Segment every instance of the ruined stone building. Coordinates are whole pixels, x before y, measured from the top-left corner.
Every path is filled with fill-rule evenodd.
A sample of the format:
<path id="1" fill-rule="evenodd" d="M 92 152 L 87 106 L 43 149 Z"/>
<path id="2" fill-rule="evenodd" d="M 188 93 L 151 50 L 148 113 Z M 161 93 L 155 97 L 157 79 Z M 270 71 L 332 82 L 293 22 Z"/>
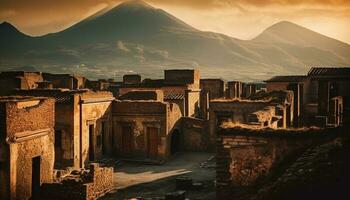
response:
<path id="1" fill-rule="evenodd" d="M 248 125 L 253 125 L 258 128 L 268 127 L 273 128 L 288 128 L 293 120 L 293 109 L 294 105 L 293 100 L 293 93 L 288 91 L 277 91 L 279 92 L 262 93 L 251 97 L 251 99 L 219 99 L 210 101 L 209 114 L 210 118 L 209 121 L 210 135 L 213 143 L 215 140 L 216 130 L 226 123 L 237 125 L 247 124 Z"/>
<path id="2" fill-rule="evenodd" d="M 38 76 L 43 78 L 38 81 L 33 81 L 34 87 L 14 87 L 10 93 L 25 96 L 36 96 L 51 97 L 55 99 L 55 169 L 62 169 L 67 167 L 82 168 L 89 162 L 100 159 L 105 155 L 134 159 L 140 158 L 161 161 L 165 160 L 173 153 L 179 150 L 180 140 L 184 148 L 184 137 L 179 135 L 182 130 L 181 118 L 185 116 L 192 117 L 200 116 L 200 101 L 199 74 L 198 70 L 166 70 L 163 80 L 153 80 L 147 79 L 141 82 L 141 77 L 137 75 L 125 75 L 123 82 L 118 89 L 119 99 L 115 102 L 111 93 L 99 91 L 94 92 L 87 89 L 81 89 L 87 86 L 100 90 L 107 89 L 98 84 L 102 81 L 94 83 L 82 77 L 59 74 L 38 73 Z M 204 124 L 198 121 L 190 120 L 186 130 L 197 136 L 202 132 L 191 131 L 191 123 Z"/>
<path id="3" fill-rule="evenodd" d="M 164 70 L 164 79 L 153 80 L 151 79 L 146 79 L 141 82 L 141 77 L 138 75 L 128 75 L 124 76 L 123 80 L 123 84 L 119 88 L 119 95 L 123 95 L 131 91 L 136 90 L 162 90 L 164 95 L 164 100 L 172 102 L 177 103 L 181 110 L 183 116 L 195 117 L 200 116 L 200 75 L 198 70 L 187 70 Z"/>
<path id="4" fill-rule="evenodd" d="M 243 86 L 242 82 L 236 81 L 230 81 L 227 83 L 226 94 L 226 98 L 231 99 L 240 98 L 242 97 L 243 89 L 244 89 Z"/>
<path id="5" fill-rule="evenodd" d="M 303 82 L 306 80 L 306 76 L 276 76 L 266 81 L 267 83 L 267 91 L 269 92 L 274 91 L 285 90 L 289 90 L 293 91 L 294 97 L 294 105 L 295 103 L 294 112 L 294 117 L 293 125 L 297 127 L 300 123 L 302 121 L 302 117 L 303 113 L 302 106 L 304 99 L 304 86 Z"/>
<path id="6" fill-rule="evenodd" d="M 342 123 L 343 117 L 349 119 L 350 97 L 349 98 L 350 84 L 350 68 L 321 68 L 315 67 L 310 70 L 306 76 L 280 76 L 274 77 L 266 81 L 268 91 L 283 90 L 292 90 L 295 96 L 294 100 L 295 105 L 294 110 L 295 115 L 293 123 L 297 126 L 308 125 L 338 125 Z"/>
<path id="7" fill-rule="evenodd" d="M 101 79 L 97 80 L 87 80 L 86 83 L 86 88 L 88 88 L 94 90 L 109 90 L 114 86 L 116 82 L 112 79 Z"/>
<path id="8" fill-rule="evenodd" d="M 113 116 L 113 148 L 118 158 L 137 159 L 159 161 L 159 162 L 167 160 L 169 156 L 179 150 L 180 140 L 180 120 L 182 116 L 181 110 L 177 104 L 164 101 L 163 90 L 142 90 L 138 91 L 132 91 L 125 94 L 113 102 L 113 108 L 112 112 Z"/>
<path id="9" fill-rule="evenodd" d="M 0 100 L 0 180 L 0 199 L 34 199 L 38 198 L 41 183 L 51 182 L 53 177 L 54 155 L 54 135 L 55 117 L 54 100 L 41 97 L 1 97 Z"/>
<path id="10" fill-rule="evenodd" d="M 315 141 L 316 135 L 330 129 L 290 129 L 293 127 L 315 125 L 336 127 L 349 120 L 350 105 L 349 101 L 350 73 L 349 68 L 312 68 L 307 76 L 278 76 L 267 80 L 267 92 L 259 91 L 257 84 L 234 81 L 225 82 L 220 79 L 200 79 L 199 70 L 164 70 L 164 79 L 141 79 L 140 75 L 131 74 L 123 76 L 123 82 L 115 82 L 111 79 L 91 81 L 83 77 L 63 74 L 58 75 L 38 72 L 1 72 L 0 79 L 1 95 L 21 95 L 0 98 L 0 127 L 2 131 L 0 142 L 0 180 L 3 187 L 0 188 L 0 199 L 26 199 L 36 195 L 41 184 L 45 183 L 46 198 L 58 191 L 64 191 L 66 187 L 80 189 L 70 195 L 84 195 L 84 199 L 97 197 L 111 189 L 113 170 L 99 167 L 91 163 L 107 156 L 125 160 L 139 160 L 162 163 L 179 151 L 205 151 L 217 149 L 218 162 L 218 191 L 232 190 L 232 186 L 250 185 L 268 172 L 272 166 L 291 151 Z M 54 169 L 62 174 L 65 169 L 85 169 L 79 172 L 80 177 L 68 170 L 69 175 L 52 180 Z M 79 184 L 70 185 L 71 179 L 80 179 Z M 310 137 L 301 137 L 307 132 L 312 133 Z M 253 163 L 254 166 L 249 168 L 246 163 Z"/>
<path id="11" fill-rule="evenodd" d="M 209 99 L 214 99 L 223 98 L 225 95 L 225 82 L 221 79 L 200 79 L 200 88 L 202 91 L 203 92 L 208 92 L 209 94 Z"/>
<path id="12" fill-rule="evenodd" d="M 35 90 L 20 90 L 15 93 L 22 95 L 43 96 L 55 98 L 55 167 L 58 169 L 68 167 L 72 167 L 79 168 L 83 167 L 90 161 L 101 159 L 102 155 L 111 155 L 112 151 L 112 147 L 110 142 L 112 137 L 112 102 L 114 98 L 110 92 L 99 91 L 79 90 L 51 89 L 40 89 Z"/>
<path id="13" fill-rule="evenodd" d="M 62 88 L 74 90 L 77 89 L 81 89 L 85 88 L 86 78 L 81 76 L 66 74 L 56 74 L 37 72 L 12 71 L 0 72 L 0 95 L 11 95 L 14 89 L 24 89 L 26 90 L 40 88 Z"/>
<path id="14" fill-rule="evenodd" d="M 85 77 L 76 75 L 64 74 L 56 74 L 46 73 L 42 73 L 43 79 L 44 80 L 51 83 L 53 88 L 63 88 L 73 90 L 86 88 L 86 83 L 87 79 Z"/>
<path id="15" fill-rule="evenodd" d="M 321 180 L 326 182 L 328 186 L 323 189 L 328 190 L 332 184 L 336 183 L 340 180 L 338 175 L 335 181 L 324 174 L 335 174 L 333 168 L 337 165 L 326 160 L 331 151 L 326 148 L 315 150 L 316 147 L 325 143 L 337 141 L 339 146 L 339 137 L 342 131 L 336 128 L 321 129 L 319 128 L 289 129 L 280 129 L 276 130 L 260 128 L 249 125 L 242 127 L 235 126 L 218 129 L 216 135 L 216 189 L 217 199 L 238 199 L 242 200 L 251 199 L 262 199 L 266 200 L 271 199 L 275 200 L 282 199 L 305 199 L 306 191 L 314 195 L 306 197 L 312 200 L 318 193 L 322 192 L 319 187 Z M 291 189 L 299 194 L 289 194 Z M 307 153 L 306 157 L 303 152 Z"/>
<path id="16" fill-rule="evenodd" d="M 40 200 L 74 200 L 78 199 L 85 200 L 92 200 L 97 199 L 102 196 L 114 189 L 113 180 L 113 167 L 100 167 L 98 163 L 91 163 L 84 168 L 79 170 L 75 170 L 56 179 L 52 182 L 48 183 L 43 183 L 40 189 Z"/>
<path id="17" fill-rule="evenodd" d="M 0 75 L 0 95 L 10 95 L 12 90 L 17 89 L 33 89 L 38 87 L 38 82 L 42 82 L 43 80 L 42 73 L 40 72 L 33 72 L 13 71 L 9 71 L 5 72 L 1 72 Z"/>

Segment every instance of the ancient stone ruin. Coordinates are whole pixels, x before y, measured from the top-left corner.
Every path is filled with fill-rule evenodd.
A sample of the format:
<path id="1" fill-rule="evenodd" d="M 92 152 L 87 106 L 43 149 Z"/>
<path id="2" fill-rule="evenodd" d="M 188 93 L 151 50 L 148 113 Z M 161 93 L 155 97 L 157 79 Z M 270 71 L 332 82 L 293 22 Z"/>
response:
<path id="1" fill-rule="evenodd" d="M 0 199 L 96 199 L 108 194 L 118 194 L 118 176 L 115 176 L 120 163 L 141 163 L 154 166 L 166 165 L 181 152 L 211 152 L 214 163 L 210 164 L 216 171 L 216 180 L 204 184 L 188 178 L 173 178 L 176 185 L 172 191 L 158 196 L 167 199 L 185 199 L 212 187 L 218 199 L 285 199 L 288 188 L 285 183 L 291 184 L 291 189 L 298 192 L 298 185 L 289 179 L 289 170 L 293 181 L 300 172 L 314 177 L 323 172 L 314 159 L 319 159 L 322 164 L 331 159 L 335 167 L 344 168 L 345 164 L 335 160 L 347 151 L 345 133 L 349 130 L 350 114 L 350 77 L 349 68 L 312 68 L 306 76 L 276 76 L 262 83 L 245 83 L 237 80 L 201 79 L 199 70 L 189 69 L 165 70 L 163 79 L 143 79 L 139 74 L 126 74 L 120 82 L 112 79 L 91 80 L 77 75 L 18 71 L 0 72 Z M 337 156 L 321 153 L 324 148 L 329 152 L 338 152 Z M 207 164 L 199 164 L 198 169 L 205 168 Z M 312 196 L 312 190 L 301 190 Z M 340 172 L 332 172 L 334 176 L 341 176 Z M 326 187 L 326 182 L 319 181 Z"/>

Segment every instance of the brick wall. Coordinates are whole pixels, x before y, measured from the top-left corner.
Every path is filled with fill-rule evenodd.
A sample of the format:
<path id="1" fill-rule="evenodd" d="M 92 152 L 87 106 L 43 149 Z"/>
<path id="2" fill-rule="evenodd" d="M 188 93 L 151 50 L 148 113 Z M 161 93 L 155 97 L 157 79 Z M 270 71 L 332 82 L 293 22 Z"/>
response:
<path id="1" fill-rule="evenodd" d="M 220 79 L 201 79 L 200 82 L 200 89 L 205 91 L 209 92 L 210 99 L 215 99 L 224 97 L 224 81 Z"/>
<path id="2" fill-rule="evenodd" d="M 295 154 L 302 151 L 308 147 L 335 136 L 336 129 L 329 129 L 291 130 L 268 130 L 263 129 L 255 130 L 234 128 L 234 129 L 220 130 L 217 134 L 216 146 L 217 172 L 217 199 L 225 199 L 234 197 L 238 199 L 244 199 L 241 191 L 248 191 L 252 189 L 257 188 L 268 178 L 281 163 Z"/>
<path id="3" fill-rule="evenodd" d="M 183 117 L 182 120 L 182 128 L 184 139 L 184 144 L 183 149 L 187 151 L 207 151 L 209 147 L 209 139 L 208 124 L 208 120 L 199 119 L 197 118 Z"/>
<path id="4" fill-rule="evenodd" d="M 42 185 L 41 192 L 41 199 L 46 200 L 90 200 L 97 199 L 107 193 L 113 189 L 113 168 L 101 167 L 96 163 L 90 164 L 90 170 L 86 173 L 80 171 L 80 177 L 73 179 L 66 178 L 58 183 L 47 183 Z"/>

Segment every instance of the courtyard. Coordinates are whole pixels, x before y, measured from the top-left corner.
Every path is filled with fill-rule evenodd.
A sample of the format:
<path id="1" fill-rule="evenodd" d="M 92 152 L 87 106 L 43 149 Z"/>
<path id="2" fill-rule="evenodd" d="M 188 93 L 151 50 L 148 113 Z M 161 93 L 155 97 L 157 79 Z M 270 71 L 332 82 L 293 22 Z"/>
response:
<path id="1" fill-rule="evenodd" d="M 192 199 L 202 199 L 206 200 L 215 199 L 215 159 L 212 153 L 199 153 L 187 152 L 185 153 L 178 153 L 169 161 L 161 165 L 152 165 L 140 162 L 122 162 L 114 166 L 114 182 L 115 190 L 100 199 L 105 200 L 120 200 L 136 198 L 154 198 L 154 199 L 163 197 L 166 193 L 178 191 L 176 188 L 176 178 L 182 178 L 184 177 L 192 179 L 194 183 L 198 183 L 203 184 L 201 188 L 194 190 L 186 190 L 186 197 Z"/>

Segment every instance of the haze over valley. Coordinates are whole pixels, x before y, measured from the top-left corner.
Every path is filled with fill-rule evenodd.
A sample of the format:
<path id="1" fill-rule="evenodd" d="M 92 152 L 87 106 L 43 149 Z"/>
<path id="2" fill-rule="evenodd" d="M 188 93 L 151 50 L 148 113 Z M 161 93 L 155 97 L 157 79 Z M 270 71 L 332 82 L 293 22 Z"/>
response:
<path id="1" fill-rule="evenodd" d="M 189 25 L 163 10 L 153 7 L 142 1 L 127 1 L 111 9 L 101 11 L 62 31 L 37 37 L 27 36 L 10 23 L 4 22 L 0 25 L 0 70 L 7 70 L 46 71 L 56 73 L 73 73 L 85 75 L 89 78 L 101 78 L 114 77 L 118 79 L 125 73 L 139 73 L 145 77 L 161 78 L 163 69 L 176 68 L 200 68 L 202 77 L 220 77 L 226 79 L 235 79 L 245 81 L 260 81 L 275 75 L 304 74 L 313 66 L 348 66 L 350 62 L 350 45 L 318 33 L 288 21 L 282 21 L 272 25 L 256 37 L 250 40 L 242 40 L 218 33 L 201 31 Z"/>

